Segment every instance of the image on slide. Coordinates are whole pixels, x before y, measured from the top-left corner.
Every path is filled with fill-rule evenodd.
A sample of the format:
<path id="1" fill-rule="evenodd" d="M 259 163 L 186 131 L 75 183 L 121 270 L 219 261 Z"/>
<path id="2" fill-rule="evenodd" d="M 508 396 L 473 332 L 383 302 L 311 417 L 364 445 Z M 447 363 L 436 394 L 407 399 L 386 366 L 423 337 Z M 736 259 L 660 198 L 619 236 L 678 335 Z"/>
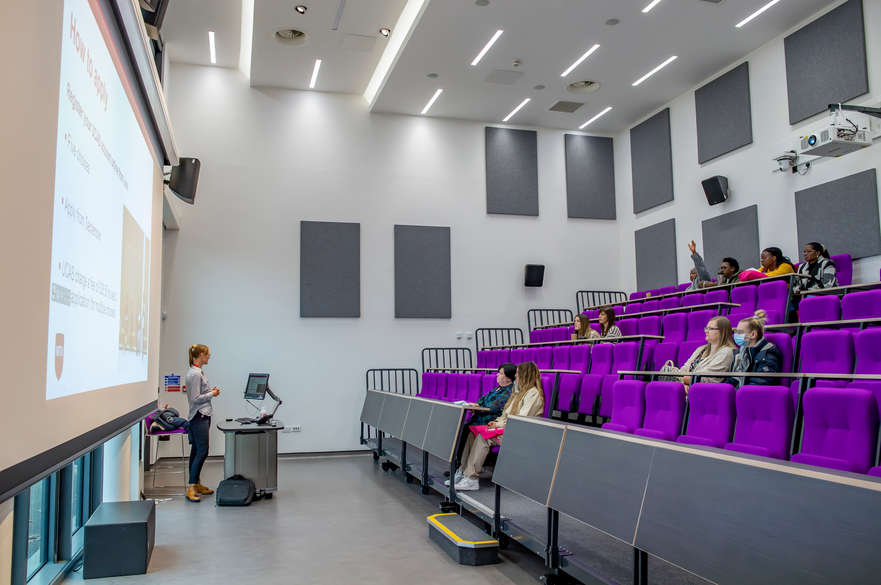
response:
<path id="1" fill-rule="evenodd" d="M 149 273 L 150 269 L 150 242 L 129 210 L 123 205 L 122 232 L 122 252 L 120 294 L 119 345 L 121 351 L 133 352 L 140 356 L 146 355 L 148 344 Z"/>

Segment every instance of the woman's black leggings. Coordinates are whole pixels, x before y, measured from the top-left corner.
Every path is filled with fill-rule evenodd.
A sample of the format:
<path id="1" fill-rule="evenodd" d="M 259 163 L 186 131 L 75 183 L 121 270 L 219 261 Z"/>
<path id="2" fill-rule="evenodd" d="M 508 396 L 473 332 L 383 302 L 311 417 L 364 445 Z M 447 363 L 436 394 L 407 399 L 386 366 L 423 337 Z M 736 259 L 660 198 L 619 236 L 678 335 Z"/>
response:
<path id="1" fill-rule="evenodd" d="M 191 450 L 189 458 L 189 484 L 196 484 L 200 483 L 200 474 L 204 463 L 208 455 L 209 447 L 209 438 L 211 417 L 206 416 L 198 412 L 190 422 L 189 429 L 189 438 L 191 445 Z"/>

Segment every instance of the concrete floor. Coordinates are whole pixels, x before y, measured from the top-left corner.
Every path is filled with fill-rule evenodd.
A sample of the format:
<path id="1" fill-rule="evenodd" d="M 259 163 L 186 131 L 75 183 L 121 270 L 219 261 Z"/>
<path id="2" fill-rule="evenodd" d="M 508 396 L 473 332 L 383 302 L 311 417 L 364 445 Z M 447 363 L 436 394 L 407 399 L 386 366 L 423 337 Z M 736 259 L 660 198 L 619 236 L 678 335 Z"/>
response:
<path id="1" fill-rule="evenodd" d="M 544 569 L 538 557 L 516 546 L 502 552 L 501 564 L 482 567 L 466 567 L 457 564 L 429 539 L 425 517 L 438 511 L 439 498 L 422 496 L 417 488 L 392 479 L 375 465 L 369 455 L 279 460 L 279 491 L 272 500 L 263 500 L 243 508 L 217 508 L 212 498 L 195 505 L 178 496 L 157 504 L 157 539 L 147 575 L 89 580 L 89 583 L 131 585 L 149 584 L 234 583 L 336 585 L 348 583 L 393 585 L 418 583 L 422 585 L 469 583 L 490 585 L 535 584 Z M 215 487 L 222 472 L 222 461 L 208 461 L 202 477 L 204 484 Z M 68 576 L 67 583 L 83 581 L 79 571 Z"/>

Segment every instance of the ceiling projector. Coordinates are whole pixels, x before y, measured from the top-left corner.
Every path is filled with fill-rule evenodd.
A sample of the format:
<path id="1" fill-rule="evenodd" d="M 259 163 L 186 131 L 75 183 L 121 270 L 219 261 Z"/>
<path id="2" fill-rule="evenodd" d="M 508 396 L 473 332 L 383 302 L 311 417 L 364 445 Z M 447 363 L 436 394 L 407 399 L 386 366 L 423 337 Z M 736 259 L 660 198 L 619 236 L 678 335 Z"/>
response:
<path id="1" fill-rule="evenodd" d="M 874 138 L 881 130 L 881 121 L 863 113 L 834 110 L 829 118 L 822 126 L 807 134 L 800 137 L 798 155 L 804 155 L 830 157 L 837 157 L 871 146 Z"/>

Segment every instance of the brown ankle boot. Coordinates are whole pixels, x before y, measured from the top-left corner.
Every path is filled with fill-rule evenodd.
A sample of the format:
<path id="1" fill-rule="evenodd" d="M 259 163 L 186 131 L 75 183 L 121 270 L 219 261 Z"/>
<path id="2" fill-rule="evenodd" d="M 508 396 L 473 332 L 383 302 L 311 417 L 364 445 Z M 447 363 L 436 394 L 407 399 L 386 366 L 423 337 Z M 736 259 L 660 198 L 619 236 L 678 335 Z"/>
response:
<path id="1" fill-rule="evenodd" d="M 186 494 L 187 499 L 192 502 L 197 502 L 201 501 L 197 487 L 197 484 L 189 484 Z"/>
<path id="2" fill-rule="evenodd" d="M 214 490 L 211 489 L 199 483 L 197 483 L 196 485 L 195 483 L 196 491 L 201 495 L 210 495 L 214 493 Z"/>

